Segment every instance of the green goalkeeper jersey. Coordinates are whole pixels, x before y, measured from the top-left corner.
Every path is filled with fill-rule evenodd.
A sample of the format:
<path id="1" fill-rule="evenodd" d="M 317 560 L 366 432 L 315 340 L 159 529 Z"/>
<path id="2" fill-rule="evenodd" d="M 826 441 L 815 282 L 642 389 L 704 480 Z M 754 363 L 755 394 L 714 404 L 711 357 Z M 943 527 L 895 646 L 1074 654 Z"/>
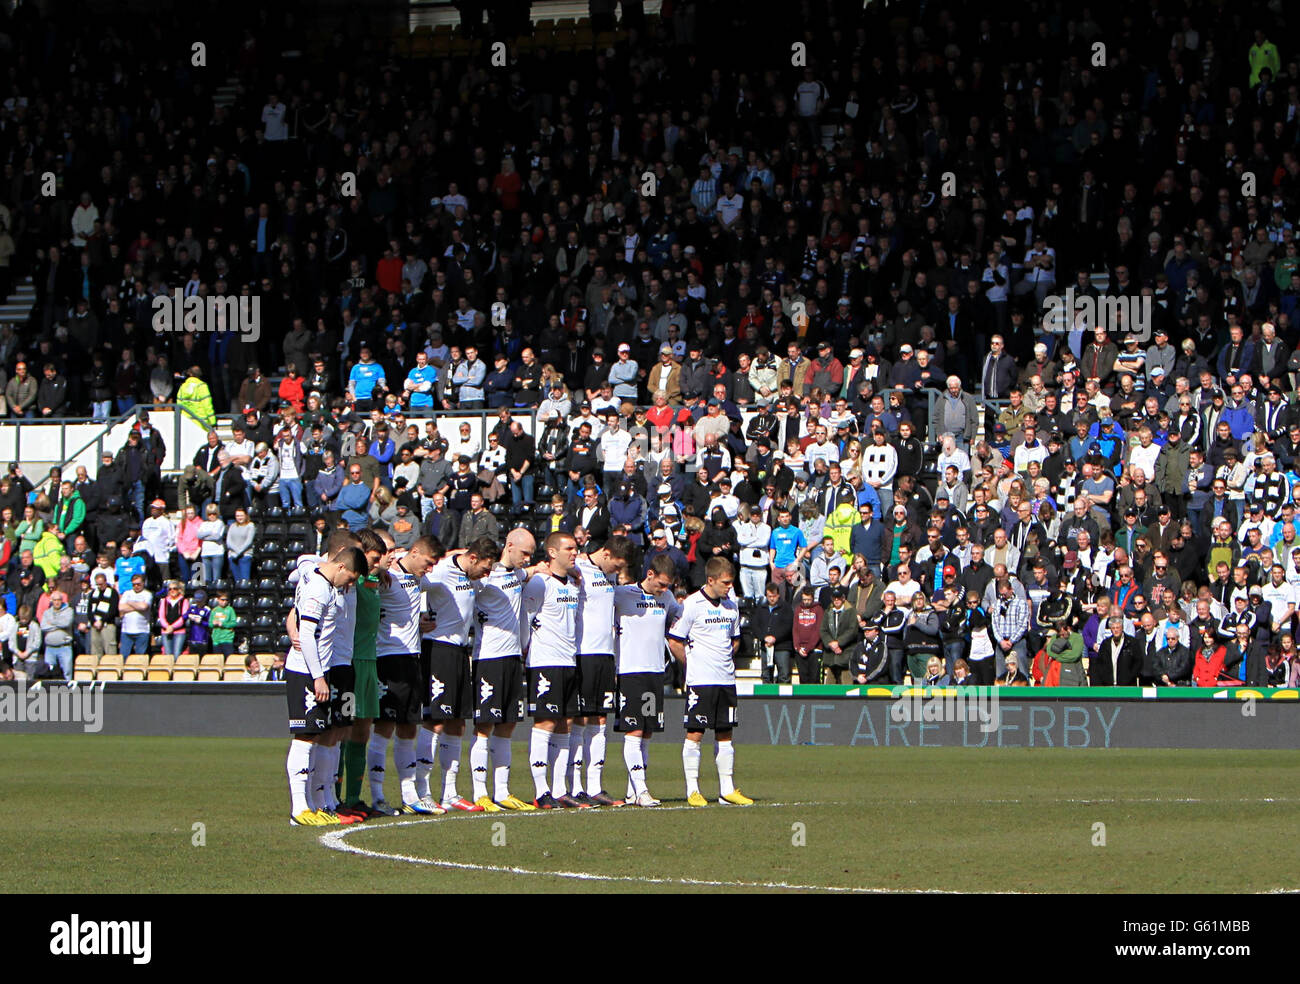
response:
<path id="1" fill-rule="evenodd" d="M 380 616 L 380 600 L 378 592 L 378 575 L 370 574 L 356 585 L 357 601 L 352 661 L 367 660 L 372 661 L 376 660 L 376 647 Z"/>

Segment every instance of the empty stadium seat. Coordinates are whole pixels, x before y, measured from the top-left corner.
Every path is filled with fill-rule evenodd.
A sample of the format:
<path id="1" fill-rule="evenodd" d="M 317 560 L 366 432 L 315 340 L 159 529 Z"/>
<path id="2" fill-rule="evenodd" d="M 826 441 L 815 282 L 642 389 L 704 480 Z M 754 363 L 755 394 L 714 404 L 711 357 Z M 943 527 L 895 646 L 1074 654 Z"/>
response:
<path id="1" fill-rule="evenodd" d="M 97 670 L 101 670 L 108 669 L 120 672 L 124 665 L 124 658 L 118 654 L 106 654 L 99 657 Z"/>
<path id="2" fill-rule="evenodd" d="M 124 681 L 141 682 L 145 681 L 147 676 L 147 668 L 136 667 L 125 667 L 122 671 L 120 679 Z"/>
<path id="3" fill-rule="evenodd" d="M 224 674 L 224 670 L 219 668 L 200 668 L 197 674 L 197 682 L 221 682 Z"/>
<path id="4" fill-rule="evenodd" d="M 223 673 L 223 682 L 241 682 L 244 672 L 244 668 L 241 663 L 238 667 L 232 668 L 227 666 Z"/>
<path id="5" fill-rule="evenodd" d="M 148 671 L 145 679 L 150 682 L 168 682 L 172 680 L 172 670 L 168 668 L 158 668 L 151 666 Z"/>
<path id="6" fill-rule="evenodd" d="M 203 655 L 200 659 L 198 665 L 199 669 L 224 668 L 225 657 L 220 653 L 209 653 Z"/>
<path id="7" fill-rule="evenodd" d="M 196 680 L 197 672 L 193 667 L 182 667 L 178 666 L 172 671 L 171 682 L 192 682 Z"/>
<path id="8" fill-rule="evenodd" d="M 224 667 L 226 671 L 230 671 L 232 668 L 237 669 L 242 673 L 244 666 L 244 657 L 239 654 L 233 653 L 226 657 Z"/>
<path id="9" fill-rule="evenodd" d="M 178 669 L 197 670 L 200 664 L 200 656 L 196 653 L 183 653 L 174 659 L 174 669 Z"/>
<path id="10" fill-rule="evenodd" d="M 79 681 L 94 681 L 99 657 L 94 655 L 84 654 L 75 657 L 73 679 Z"/>

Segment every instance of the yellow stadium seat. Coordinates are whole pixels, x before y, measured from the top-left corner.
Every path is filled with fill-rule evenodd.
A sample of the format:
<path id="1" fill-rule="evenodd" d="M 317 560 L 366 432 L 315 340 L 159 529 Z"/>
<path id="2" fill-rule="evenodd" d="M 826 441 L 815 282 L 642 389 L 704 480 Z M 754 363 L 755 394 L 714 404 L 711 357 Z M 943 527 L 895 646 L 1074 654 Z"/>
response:
<path id="1" fill-rule="evenodd" d="M 96 671 L 92 668 L 74 668 L 74 672 L 73 677 L 74 681 L 94 681 L 96 678 Z"/>
<path id="2" fill-rule="evenodd" d="M 221 682 L 223 674 L 222 669 L 202 668 L 197 672 L 197 678 L 198 682 Z"/>
<path id="3" fill-rule="evenodd" d="M 244 657 L 238 654 L 233 653 L 226 657 L 224 665 L 225 670 L 237 669 L 242 673 L 244 666 Z M 263 658 L 260 654 L 257 658 L 261 662 Z"/>
<path id="4" fill-rule="evenodd" d="M 202 656 L 199 665 L 199 669 L 208 669 L 212 668 L 219 669 L 223 668 L 225 664 L 225 657 L 220 653 L 209 653 Z"/>
<path id="5" fill-rule="evenodd" d="M 198 654 L 191 653 L 185 654 L 183 654 L 175 659 L 174 664 L 175 669 L 179 669 L 184 668 L 190 670 L 197 670 L 199 666 L 199 658 Z"/>
<path id="6" fill-rule="evenodd" d="M 166 653 L 155 654 L 150 660 L 149 665 L 151 669 L 164 669 L 169 672 L 173 667 L 175 662 L 174 657 Z"/>
<path id="7" fill-rule="evenodd" d="M 145 670 L 149 665 L 149 657 L 144 654 L 133 654 L 125 658 L 124 668 L 131 669 L 138 669 Z"/>
<path id="8" fill-rule="evenodd" d="M 150 667 L 146 678 L 150 682 L 169 682 L 172 678 L 172 671 L 167 668 Z"/>
<path id="9" fill-rule="evenodd" d="M 223 680 L 226 682 L 237 682 L 241 681 L 244 673 L 244 668 L 241 664 L 238 668 L 227 667 L 224 672 Z"/>
<path id="10" fill-rule="evenodd" d="M 191 667 L 185 667 L 183 668 L 178 666 L 173 672 L 171 678 L 173 682 L 193 682 L 196 678 L 196 670 Z"/>
<path id="11" fill-rule="evenodd" d="M 87 669 L 92 671 L 96 669 L 100 656 L 89 654 L 82 654 L 75 657 L 74 665 L 74 669 Z"/>
<path id="12" fill-rule="evenodd" d="M 100 668 L 96 674 L 96 680 L 101 681 L 116 681 L 121 679 L 121 668 Z"/>
<path id="13" fill-rule="evenodd" d="M 122 672 L 121 679 L 124 681 L 144 681 L 146 678 L 147 669 L 139 667 L 126 667 Z"/>
<path id="14" fill-rule="evenodd" d="M 97 669 L 101 670 L 106 669 L 112 669 L 120 672 L 124 665 L 124 661 L 122 656 L 118 654 L 106 654 L 99 657 Z"/>

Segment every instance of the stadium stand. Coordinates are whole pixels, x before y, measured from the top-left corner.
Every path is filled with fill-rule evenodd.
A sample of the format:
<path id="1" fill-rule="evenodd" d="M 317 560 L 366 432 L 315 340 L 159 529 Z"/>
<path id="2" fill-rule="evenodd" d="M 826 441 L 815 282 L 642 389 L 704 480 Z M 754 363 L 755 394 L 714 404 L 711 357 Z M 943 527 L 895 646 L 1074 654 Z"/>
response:
<path id="1" fill-rule="evenodd" d="M 0 45 L 21 54 L 0 98 L 0 259 L 0 374 L 8 418 L 115 421 L 132 433 L 91 469 L 0 476 L 5 556 L 4 673 L 104 679 L 244 680 L 247 653 L 265 670 L 286 646 L 287 574 L 335 526 L 385 525 L 400 544 L 430 532 L 452 549 L 475 535 L 579 528 L 584 545 L 622 534 L 677 561 L 687 589 L 715 553 L 738 562 L 752 675 L 779 682 L 918 681 L 1293 685 L 1300 568 L 1293 521 L 1300 456 L 1300 268 L 1294 228 L 1300 206 L 1300 76 L 1282 4 L 1193 2 L 1148 10 L 909 5 L 829 1 L 781 14 L 751 46 L 717 45 L 742 15 L 727 5 L 676 3 L 617 24 L 563 16 L 515 30 L 420 25 L 395 37 L 360 13 L 329 35 L 307 28 L 296 3 L 266 11 L 264 31 L 239 33 L 212 3 L 160 16 L 147 38 L 94 11 L 64 19 L 27 4 L 0 16 Z M 212 433 L 189 461 L 165 468 L 167 435 L 133 412 L 171 406 Z M 165 330 L 155 317 L 175 295 L 202 299 L 194 331 Z M 207 35 L 208 65 L 193 65 L 190 37 Z M 1113 613 L 1129 648 L 1104 650 Z M 496 38 L 507 41 L 508 65 L 490 64 Z M 49 614 L 59 591 L 74 615 Z"/>

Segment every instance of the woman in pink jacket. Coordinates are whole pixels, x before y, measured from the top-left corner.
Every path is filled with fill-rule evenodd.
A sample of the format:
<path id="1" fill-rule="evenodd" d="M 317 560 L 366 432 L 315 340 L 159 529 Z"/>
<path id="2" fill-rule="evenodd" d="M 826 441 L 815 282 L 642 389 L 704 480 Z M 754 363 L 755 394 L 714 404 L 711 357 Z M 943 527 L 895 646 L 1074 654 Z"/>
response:
<path id="1" fill-rule="evenodd" d="M 192 504 L 186 507 L 177 529 L 177 553 L 182 580 L 186 584 L 190 583 L 193 570 L 200 566 L 201 543 L 198 538 L 198 529 L 202 522 L 198 515 L 196 506 Z"/>
<path id="2" fill-rule="evenodd" d="M 178 580 L 170 580 L 168 584 L 168 589 L 159 600 L 157 612 L 159 629 L 164 652 L 174 657 L 181 655 L 185 642 L 187 631 L 187 617 L 189 609 L 189 602 L 184 593 L 184 585 Z"/>

